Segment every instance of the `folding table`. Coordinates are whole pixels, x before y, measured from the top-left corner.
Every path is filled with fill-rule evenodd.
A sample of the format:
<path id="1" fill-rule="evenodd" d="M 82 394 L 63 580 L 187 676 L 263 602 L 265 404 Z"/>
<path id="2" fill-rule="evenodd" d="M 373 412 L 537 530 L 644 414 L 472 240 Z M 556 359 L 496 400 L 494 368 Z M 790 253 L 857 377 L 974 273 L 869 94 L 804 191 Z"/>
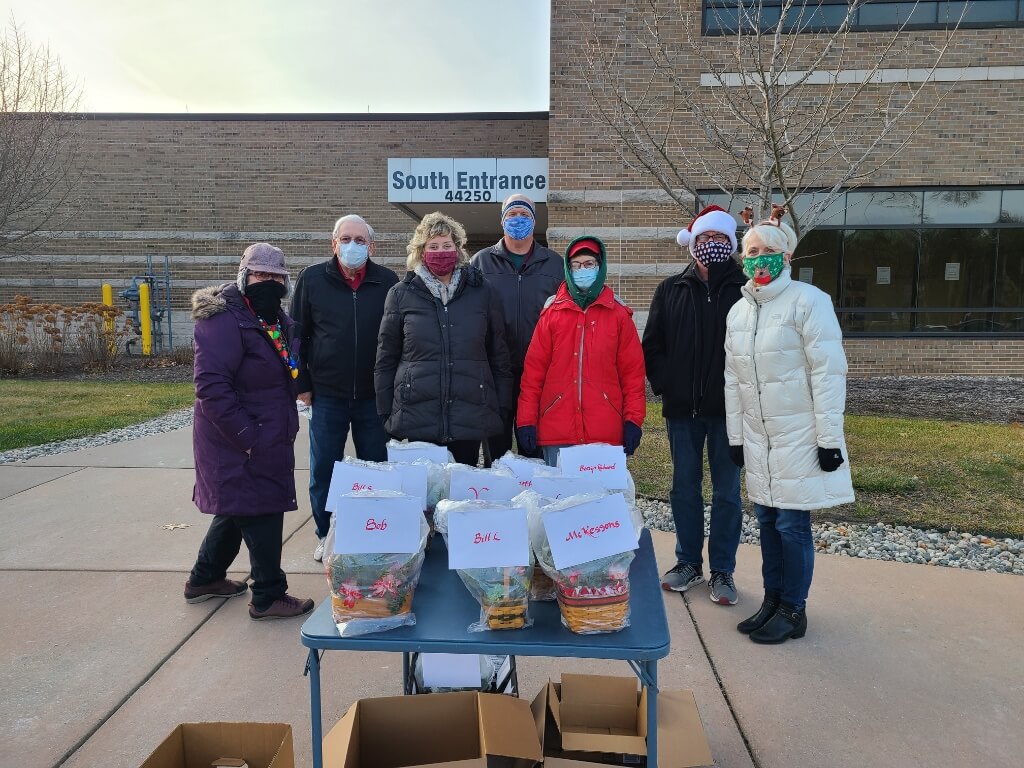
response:
<path id="1" fill-rule="evenodd" d="M 650 532 L 644 529 L 630 572 L 631 592 L 630 626 L 616 633 L 585 635 L 574 634 L 562 625 L 556 602 L 531 602 L 528 610 L 535 624 L 527 629 L 468 632 L 467 627 L 479 619 L 480 607 L 454 571 L 448 569 L 447 553 L 442 536 L 432 536 L 412 605 L 417 624 L 384 632 L 352 637 L 341 637 L 333 620 L 330 599 L 323 601 L 301 627 L 301 643 L 309 649 L 305 672 L 310 680 L 313 767 L 323 768 L 320 675 L 321 651 L 336 650 L 403 652 L 403 683 L 408 680 L 410 653 L 419 652 L 616 659 L 625 660 L 648 690 L 648 766 L 657 768 L 657 661 L 669 654 L 670 636 Z"/>

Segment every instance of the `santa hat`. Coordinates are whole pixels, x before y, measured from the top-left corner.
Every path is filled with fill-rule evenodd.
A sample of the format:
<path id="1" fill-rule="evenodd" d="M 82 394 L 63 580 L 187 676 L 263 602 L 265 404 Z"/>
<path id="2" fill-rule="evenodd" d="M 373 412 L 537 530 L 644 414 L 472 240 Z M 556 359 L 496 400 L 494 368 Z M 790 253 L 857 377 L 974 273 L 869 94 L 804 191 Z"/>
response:
<path id="1" fill-rule="evenodd" d="M 685 247 L 690 245 L 691 251 L 694 239 L 700 234 L 711 231 L 720 232 L 728 236 L 735 252 L 737 246 L 736 231 L 737 227 L 736 220 L 726 211 L 718 205 L 710 205 L 701 210 L 686 229 L 681 230 L 676 238 L 679 245 Z"/>

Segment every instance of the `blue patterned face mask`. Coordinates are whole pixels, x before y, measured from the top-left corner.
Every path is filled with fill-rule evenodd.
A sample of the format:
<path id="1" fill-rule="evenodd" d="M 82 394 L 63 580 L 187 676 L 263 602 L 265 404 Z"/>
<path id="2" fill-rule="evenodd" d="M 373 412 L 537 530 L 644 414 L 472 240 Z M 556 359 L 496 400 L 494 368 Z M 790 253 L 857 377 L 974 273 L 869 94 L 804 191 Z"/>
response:
<path id="1" fill-rule="evenodd" d="M 599 271 L 599 265 L 591 268 L 581 269 L 572 271 L 572 275 L 573 281 L 578 288 L 585 290 L 590 288 L 597 278 Z"/>
<path id="2" fill-rule="evenodd" d="M 526 238 L 533 232 L 534 226 L 534 220 L 528 216 L 510 216 L 503 221 L 503 230 L 509 237 L 515 240 L 521 240 Z"/>

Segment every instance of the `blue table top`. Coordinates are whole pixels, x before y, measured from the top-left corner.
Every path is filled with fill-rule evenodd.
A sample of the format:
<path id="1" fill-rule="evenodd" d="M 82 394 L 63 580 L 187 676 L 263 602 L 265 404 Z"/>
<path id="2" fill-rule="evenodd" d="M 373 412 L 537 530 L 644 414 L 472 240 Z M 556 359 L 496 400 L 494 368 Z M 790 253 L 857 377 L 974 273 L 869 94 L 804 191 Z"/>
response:
<path id="1" fill-rule="evenodd" d="M 456 572 L 448 569 L 447 549 L 440 534 L 431 538 L 412 606 L 418 623 L 385 632 L 341 638 L 333 619 L 330 598 L 324 600 L 302 626 L 301 641 L 304 646 L 315 649 L 498 654 L 639 660 L 643 661 L 663 658 L 669 654 L 670 637 L 662 592 L 650 532 L 644 529 L 630 572 L 631 596 L 630 626 L 616 633 L 585 635 L 572 633 L 561 624 L 559 609 L 555 602 L 530 602 L 529 613 L 534 622 L 532 628 L 468 633 L 467 627 L 479 619 L 480 606 L 470 594 Z"/>

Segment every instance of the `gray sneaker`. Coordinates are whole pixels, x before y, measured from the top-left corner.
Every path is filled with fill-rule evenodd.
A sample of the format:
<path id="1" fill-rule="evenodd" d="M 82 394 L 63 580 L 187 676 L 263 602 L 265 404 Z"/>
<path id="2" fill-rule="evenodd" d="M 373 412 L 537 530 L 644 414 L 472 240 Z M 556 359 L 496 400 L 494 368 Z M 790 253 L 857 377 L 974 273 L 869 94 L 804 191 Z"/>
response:
<path id="1" fill-rule="evenodd" d="M 732 574 L 723 572 L 712 571 L 710 579 L 708 583 L 709 589 L 709 594 L 711 601 L 723 605 L 734 605 L 738 603 L 738 598 L 735 585 Z"/>
<path id="2" fill-rule="evenodd" d="M 661 585 L 663 589 L 679 592 L 684 592 L 692 587 L 704 582 L 704 578 L 701 572 L 691 564 L 682 564 L 677 565 L 669 571 L 663 576 Z"/>
<path id="3" fill-rule="evenodd" d="M 318 562 L 322 562 L 324 554 L 325 547 L 326 537 L 320 538 L 318 543 L 314 551 L 313 555 L 313 559 Z"/>

